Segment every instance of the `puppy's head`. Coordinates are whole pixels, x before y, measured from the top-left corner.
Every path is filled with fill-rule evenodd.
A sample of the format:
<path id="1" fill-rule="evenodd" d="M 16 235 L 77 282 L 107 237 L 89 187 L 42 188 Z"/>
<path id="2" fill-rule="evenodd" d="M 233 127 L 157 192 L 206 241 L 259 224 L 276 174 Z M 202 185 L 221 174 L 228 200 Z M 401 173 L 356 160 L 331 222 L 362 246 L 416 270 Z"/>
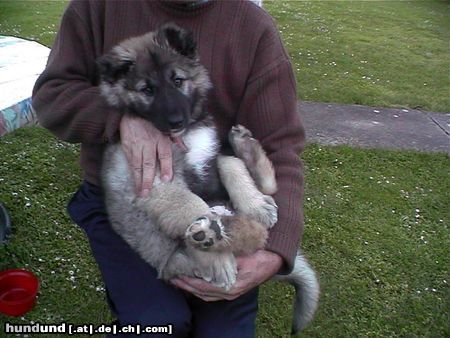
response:
<path id="1" fill-rule="evenodd" d="M 199 62 L 196 43 L 192 37 L 192 33 L 173 24 L 166 24 L 159 29 L 141 36 L 125 40 L 97 61 L 100 78 L 100 86 L 102 94 L 110 104 L 124 112 L 137 115 L 150 121 L 161 131 L 175 136 L 181 134 L 188 125 L 202 117 L 207 93 L 211 86 L 210 80 L 206 69 Z"/>

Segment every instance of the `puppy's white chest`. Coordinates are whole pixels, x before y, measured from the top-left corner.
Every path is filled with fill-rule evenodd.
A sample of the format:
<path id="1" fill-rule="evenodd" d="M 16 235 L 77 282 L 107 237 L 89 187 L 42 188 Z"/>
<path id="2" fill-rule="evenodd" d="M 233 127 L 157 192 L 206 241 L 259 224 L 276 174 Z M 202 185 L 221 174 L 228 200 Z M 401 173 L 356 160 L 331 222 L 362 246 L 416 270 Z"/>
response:
<path id="1" fill-rule="evenodd" d="M 217 139 L 217 133 L 215 128 L 205 127 L 194 130 L 184 137 L 184 142 L 188 150 L 186 157 L 187 164 L 191 166 L 197 174 L 201 177 L 205 176 L 208 168 L 208 164 L 211 159 L 217 155 L 219 149 L 219 145 Z"/>

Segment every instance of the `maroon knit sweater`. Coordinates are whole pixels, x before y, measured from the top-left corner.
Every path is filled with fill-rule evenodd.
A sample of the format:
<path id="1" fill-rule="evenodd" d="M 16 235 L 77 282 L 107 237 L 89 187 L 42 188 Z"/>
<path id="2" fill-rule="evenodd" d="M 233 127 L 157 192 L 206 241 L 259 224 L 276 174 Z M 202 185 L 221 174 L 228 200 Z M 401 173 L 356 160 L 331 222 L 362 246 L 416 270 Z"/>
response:
<path id="1" fill-rule="evenodd" d="M 139 1 L 85 0 L 71 2 L 64 14 L 60 29 L 50 55 L 46 69 L 36 83 L 33 93 L 33 102 L 40 124 L 65 141 L 81 144 L 81 163 L 86 180 L 97 185 L 103 149 L 106 143 L 117 139 L 121 114 L 109 107 L 99 94 L 95 69 L 95 60 L 122 40 L 148 32 L 169 21 L 192 30 L 199 47 L 200 60 L 209 71 L 214 87 L 209 96 L 208 109 L 215 116 L 220 137 L 224 141 L 232 125 L 239 124 L 246 126 L 263 145 L 275 167 L 279 189 L 275 197 L 279 210 L 279 221 L 270 233 L 267 249 L 280 254 L 285 260 L 284 273 L 291 270 L 303 228 L 302 196 L 303 192 L 303 172 L 299 155 L 304 145 L 304 132 L 297 112 L 296 85 L 290 62 L 271 17 L 266 12 L 249 1 L 210 1 L 191 9 L 181 9 L 175 2 L 159 1 Z"/>

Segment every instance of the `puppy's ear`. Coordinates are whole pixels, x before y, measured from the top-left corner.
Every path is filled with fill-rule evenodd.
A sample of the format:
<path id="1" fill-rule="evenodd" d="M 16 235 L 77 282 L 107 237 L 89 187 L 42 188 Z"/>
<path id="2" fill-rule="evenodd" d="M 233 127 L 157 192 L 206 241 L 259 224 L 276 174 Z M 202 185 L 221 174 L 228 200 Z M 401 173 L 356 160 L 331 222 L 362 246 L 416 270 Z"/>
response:
<path id="1" fill-rule="evenodd" d="M 116 82 L 119 79 L 127 74 L 135 64 L 134 60 L 127 55 L 120 55 L 121 53 L 114 49 L 113 51 L 101 57 L 96 61 L 97 65 L 97 70 L 101 80 L 110 83 Z"/>
<path id="2" fill-rule="evenodd" d="M 156 35 L 157 41 L 161 44 L 165 42 L 173 49 L 180 54 L 189 58 L 194 59 L 197 57 L 197 45 L 190 30 L 181 28 L 173 23 L 166 23 L 157 31 Z"/>

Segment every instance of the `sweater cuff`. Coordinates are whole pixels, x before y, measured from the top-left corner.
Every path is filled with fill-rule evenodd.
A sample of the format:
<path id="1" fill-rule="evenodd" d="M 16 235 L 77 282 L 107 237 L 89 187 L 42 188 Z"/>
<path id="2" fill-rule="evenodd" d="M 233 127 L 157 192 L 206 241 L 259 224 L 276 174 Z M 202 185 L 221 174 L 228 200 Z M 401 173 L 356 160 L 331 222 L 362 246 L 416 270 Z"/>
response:
<path id="1" fill-rule="evenodd" d="M 273 252 L 281 256 L 283 260 L 283 265 L 278 273 L 283 275 L 288 274 L 291 272 L 294 266 L 295 258 L 297 254 L 299 243 L 290 237 L 283 233 L 275 231 L 270 231 L 269 238 L 267 243 L 264 249 Z"/>
<path id="2" fill-rule="evenodd" d="M 111 108 L 111 110 L 108 114 L 104 133 L 104 139 L 105 143 L 113 143 L 119 140 L 119 127 L 122 116 L 118 111 Z"/>

